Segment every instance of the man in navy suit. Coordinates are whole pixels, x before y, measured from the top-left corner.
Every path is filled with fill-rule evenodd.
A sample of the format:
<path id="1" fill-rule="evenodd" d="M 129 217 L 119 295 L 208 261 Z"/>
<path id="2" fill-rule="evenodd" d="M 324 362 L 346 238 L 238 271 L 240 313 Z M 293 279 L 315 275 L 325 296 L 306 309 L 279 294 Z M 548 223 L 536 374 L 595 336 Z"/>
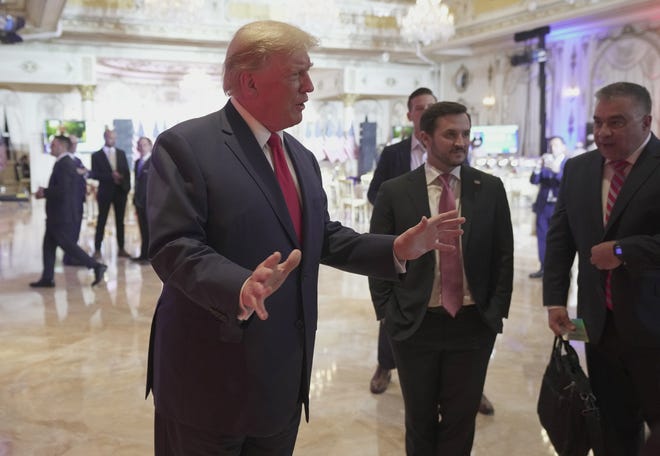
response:
<path id="1" fill-rule="evenodd" d="M 118 249 L 117 257 L 130 257 L 124 248 L 124 218 L 128 194 L 130 190 L 130 170 L 125 152 L 115 147 L 116 139 L 116 133 L 112 130 L 105 130 L 104 135 L 105 144 L 102 149 L 93 153 L 91 159 L 91 172 L 89 177 L 99 181 L 97 193 L 98 215 L 95 236 L 95 247 L 94 258 L 101 258 L 101 248 L 104 236 L 105 228 L 111 205 L 114 209 Z"/>
<path id="2" fill-rule="evenodd" d="M 549 326 L 557 336 L 574 329 L 566 308 L 572 268 L 576 252 L 579 256 L 578 271 L 577 314 L 584 322 L 589 339 L 585 346 L 589 378 L 600 409 L 604 440 L 604 452 L 595 456 L 637 456 L 643 444 L 645 421 L 652 431 L 644 454 L 657 454 L 660 426 L 660 140 L 651 132 L 652 104 L 648 89 L 636 84 L 618 81 L 597 91 L 593 120 L 596 149 L 566 161 L 558 201 L 549 227 L 543 282 L 543 302 L 548 310 Z"/>
<path id="3" fill-rule="evenodd" d="M 402 271 L 400 261 L 415 258 L 431 249 L 452 250 L 444 241 L 461 233 L 455 210 L 422 221 L 400 236 L 359 234 L 328 218 L 326 195 L 322 188 L 320 168 L 313 154 L 293 137 L 282 130 L 300 122 L 309 94 L 314 88 L 308 71 L 312 65 L 307 51 L 318 44 L 316 38 L 291 25 L 274 21 L 261 21 L 245 25 L 237 31 L 229 45 L 224 65 L 224 90 L 231 98 L 221 111 L 180 124 L 160 134 L 154 146 L 148 182 L 149 255 L 154 269 L 164 283 L 152 324 L 146 392 L 153 391 L 155 406 L 155 446 L 157 455 L 292 455 L 303 407 L 308 417 L 309 390 L 317 317 L 318 270 L 321 263 L 349 271 L 395 280 Z"/>
<path id="4" fill-rule="evenodd" d="M 413 132 L 411 136 L 397 143 L 385 147 L 381 153 L 368 190 L 367 196 L 370 203 L 374 204 L 380 185 L 385 181 L 403 174 L 422 165 L 426 158 L 426 151 L 420 139 L 419 119 L 428 106 L 434 104 L 437 100 L 432 91 L 425 87 L 420 87 L 409 95 L 407 103 L 407 119 L 413 123 Z M 386 391 L 391 379 L 391 370 L 396 368 L 389 338 L 381 322 L 379 326 L 377 358 L 378 365 L 370 381 L 370 391 L 375 394 L 380 394 Z"/>
<path id="5" fill-rule="evenodd" d="M 530 177 L 530 183 L 540 186 L 535 203 L 533 205 L 533 211 L 536 215 L 536 231 L 538 252 L 540 263 L 540 269 L 528 275 L 531 278 L 539 278 L 543 276 L 547 230 L 556 204 L 564 164 L 567 157 L 566 154 L 567 149 L 563 138 L 555 136 L 548 139 L 549 152 L 542 155 L 537 166 Z"/>
<path id="6" fill-rule="evenodd" d="M 39 187 L 35 195 L 36 199 L 46 198 L 46 230 L 43 242 L 43 271 L 41 277 L 38 281 L 30 283 L 30 287 L 45 288 L 54 287 L 54 267 L 57 247 L 62 248 L 67 255 L 77 263 L 94 270 L 94 279 L 91 286 L 97 285 L 103 278 L 106 266 L 96 261 L 88 255 L 77 245 L 75 237 L 75 225 L 78 219 L 79 191 L 79 176 L 76 165 L 69 152 L 71 145 L 70 138 L 63 136 L 56 136 L 51 143 L 51 154 L 56 160 L 47 188 Z"/>
<path id="7" fill-rule="evenodd" d="M 136 212 L 141 238 L 141 247 L 139 256 L 130 260 L 143 264 L 148 264 L 148 254 L 149 236 L 147 216 L 147 186 L 152 146 L 152 141 L 146 137 L 140 137 L 137 142 L 137 150 L 140 156 L 138 160 L 135 162 L 134 171 L 135 180 L 133 202 Z"/>
<path id="8" fill-rule="evenodd" d="M 78 214 L 77 221 L 74 225 L 74 230 L 73 232 L 76 243 L 78 242 L 81 228 L 84 209 L 84 205 L 86 198 L 87 187 L 86 176 L 88 172 L 81 160 L 76 154 L 78 139 L 76 136 L 71 135 L 69 137 L 71 144 L 70 154 L 72 159 L 76 164 L 80 185 L 80 203 L 78 207 Z M 71 266 L 84 266 L 83 264 L 79 264 L 65 253 L 63 257 L 63 264 Z"/>
<path id="9" fill-rule="evenodd" d="M 470 167 L 465 162 L 469 149 L 471 121 L 465 105 L 452 102 L 441 102 L 428 107 L 420 119 L 421 137 L 428 155 L 426 164 L 397 178 L 384 182 L 376 198 L 370 228 L 373 233 L 400 234 L 414 225 L 419 218 L 432 216 L 440 211 L 442 198 L 448 196 L 465 219 L 454 278 L 455 292 L 452 307 L 446 294 L 451 288 L 442 278 L 451 254 L 430 252 L 408 263 L 406 276 L 399 283 L 370 277 L 370 290 L 376 313 L 390 336 L 405 406 L 406 451 L 409 456 L 438 455 L 469 456 L 474 438 L 476 415 L 479 409 L 488 364 L 496 336 L 503 328 L 502 319 L 508 315 L 513 283 L 513 234 L 506 192 L 500 179 Z M 440 179 L 446 180 L 449 187 L 441 185 Z"/>

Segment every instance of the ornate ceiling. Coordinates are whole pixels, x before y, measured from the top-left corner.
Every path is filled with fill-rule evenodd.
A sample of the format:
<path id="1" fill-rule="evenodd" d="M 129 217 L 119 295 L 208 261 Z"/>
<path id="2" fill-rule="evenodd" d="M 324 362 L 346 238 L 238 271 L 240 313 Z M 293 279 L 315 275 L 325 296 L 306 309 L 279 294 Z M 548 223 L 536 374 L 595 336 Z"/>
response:
<path id="1" fill-rule="evenodd" d="M 549 39 L 558 32 L 615 22 L 619 23 L 660 22 L 660 2 L 654 0 L 445 0 L 455 17 L 456 35 L 448 41 L 419 47 L 402 39 L 398 26 L 400 19 L 415 0 L 335 0 L 337 19 L 324 25 L 325 17 L 306 25 L 309 31 L 321 38 L 321 46 L 317 54 L 329 61 L 361 63 L 430 64 L 513 46 L 513 33 L 548 25 L 553 29 Z M 109 47 L 116 45 L 147 45 L 158 49 L 206 51 L 215 53 L 223 51 L 234 31 L 243 24 L 256 19 L 283 18 L 292 5 L 302 5 L 301 0 L 6 0 L 0 0 L 0 12 L 24 15 L 29 22 L 21 34 L 26 41 L 47 41 L 54 43 Z M 117 61 L 112 63 L 112 55 L 108 55 L 105 62 L 110 65 L 131 67 L 130 63 Z M 317 4 L 328 5 L 325 1 L 319 0 Z M 305 4 L 317 2 L 313 0 L 305 0 Z M 164 5 L 179 5 L 165 9 Z"/>

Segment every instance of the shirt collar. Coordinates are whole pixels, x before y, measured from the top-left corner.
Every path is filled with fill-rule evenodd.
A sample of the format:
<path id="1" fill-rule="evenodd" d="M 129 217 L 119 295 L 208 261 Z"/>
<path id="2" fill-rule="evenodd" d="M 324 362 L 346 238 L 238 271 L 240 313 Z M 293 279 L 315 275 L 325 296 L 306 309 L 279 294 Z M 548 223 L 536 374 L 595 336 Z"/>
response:
<path id="1" fill-rule="evenodd" d="M 433 184 L 437 177 L 444 173 L 431 165 L 427 161 L 424 166 L 425 166 L 426 183 L 428 185 Z M 460 183 L 460 174 L 461 166 L 456 166 L 448 174 L 454 176 Z"/>
<path id="2" fill-rule="evenodd" d="M 421 149 L 421 150 L 424 154 L 426 151 L 424 146 L 417 138 L 413 133 L 411 141 L 411 150 L 415 150 L 417 148 Z"/>
<path id="3" fill-rule="evenodd" d="M 271 135 L 271 132 L 257 120 L 233 97 L 229 99 L 230 101 L 239 113 L 252 132 L 260 147 L 263 149 Z M 283 132 L 280 131 L 275 133 L 277 133 L 283 144 Z"/>
<path id="4" fill-rule="evenodd" d="M 56 158 L 56 162 L 59 161 L 66 156 L 73 158 L 71 153 L 67 152 L 61 154 Z"/>

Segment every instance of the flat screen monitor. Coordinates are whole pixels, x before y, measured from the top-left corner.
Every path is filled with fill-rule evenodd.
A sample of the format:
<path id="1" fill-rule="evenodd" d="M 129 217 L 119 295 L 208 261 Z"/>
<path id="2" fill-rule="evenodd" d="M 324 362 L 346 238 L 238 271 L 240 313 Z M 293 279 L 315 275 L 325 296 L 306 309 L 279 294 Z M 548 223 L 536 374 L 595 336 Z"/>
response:
<path id="1" fill-rule="evenodd" d="M 472 152 L 481 155 L 517 154 L 519 146 L 519 129 L 518 125 L 496 125 L 480 126 L 476 125 L 471 127 Z"/>
<path id="2" fill-rule="evenodd" d="M 45 151 L 49 153 L 49 147 L 50 143 L 54 137 L 59 135 L 70 136 L 75 136 L 79 139 L 79 143 L 84 143 L 86 140 L 86 122 L 83 120 L 71 120 L 49 119 L 45 121 L 44 136 Z"/>

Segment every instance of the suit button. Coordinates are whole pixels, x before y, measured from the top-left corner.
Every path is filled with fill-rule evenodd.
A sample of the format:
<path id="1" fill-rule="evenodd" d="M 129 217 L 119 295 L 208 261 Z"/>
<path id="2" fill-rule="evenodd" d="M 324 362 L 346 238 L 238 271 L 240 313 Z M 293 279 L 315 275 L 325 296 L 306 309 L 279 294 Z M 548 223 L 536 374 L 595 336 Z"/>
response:
<path id="1" fill-rule="evenodd" d="M 304 322 L 301 320 L 297 320 L 295 323 L 295 325 L 296 329 L 301 330 L 303 330 L 304 326 Z"/>

